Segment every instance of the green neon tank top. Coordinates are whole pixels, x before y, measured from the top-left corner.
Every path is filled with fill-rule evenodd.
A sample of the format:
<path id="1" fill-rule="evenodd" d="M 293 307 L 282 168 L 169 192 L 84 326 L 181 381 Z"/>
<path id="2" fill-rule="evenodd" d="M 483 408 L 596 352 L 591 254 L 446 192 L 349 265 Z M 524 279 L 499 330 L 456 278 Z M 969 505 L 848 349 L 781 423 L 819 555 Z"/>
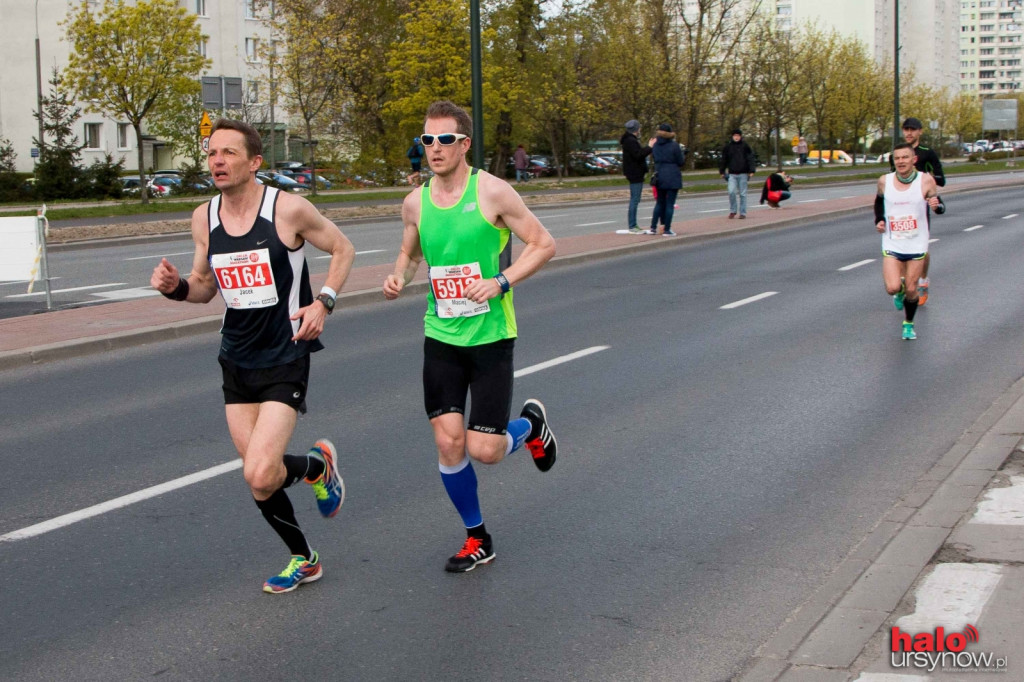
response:
<path id="1" fill-rule="evenodd" d="M 431 200 L 429 182 L 421 186 L 421 203 L 418 229 L 421 248 L 430 273 L 463 265 L 459 270 L 468 272 L 473 264 L 478 264 L 481 278 L 492 278 L 511 263 L 511 231 L 507 228 L 498 228 L 485 218 L 479 209 L 477 169 L 473 169 L 462 196 L 456 204 L 448 208 L 439 207 Z M 452 314 L 449 304 L 439 308 L 436 291 L 445 291 L 445 285 L 433 282 L 427 294 L 428 305 L 424 319 L 425 335 L 438 341 L 459 346 L 474 346 L 517 337 L 517 331 L 512 292 L 489 300 L 487 312 L 470 316 L 445 317 Z"/>

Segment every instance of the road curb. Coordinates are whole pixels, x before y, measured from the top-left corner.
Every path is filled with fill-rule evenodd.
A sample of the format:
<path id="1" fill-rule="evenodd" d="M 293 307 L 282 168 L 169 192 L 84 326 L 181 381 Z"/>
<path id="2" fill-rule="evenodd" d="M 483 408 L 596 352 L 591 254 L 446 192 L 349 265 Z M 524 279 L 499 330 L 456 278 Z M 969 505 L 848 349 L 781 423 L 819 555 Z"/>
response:
<path id="1" fill-rule="evenodd" d="M 882 626 L 886 624 L 965 516 L 970 514 L 988 484 L 1021 442 L 1024 431 L 1024 377 L 1001 394 L 944 455 L 914 485 L 910 492 L 894 505 L 807 601 L 798 607 L 752 657 L 734 679 L 738 682 L 787 682 L 817 675 L 816 679 L 847 679 L 870 646 Z"/>

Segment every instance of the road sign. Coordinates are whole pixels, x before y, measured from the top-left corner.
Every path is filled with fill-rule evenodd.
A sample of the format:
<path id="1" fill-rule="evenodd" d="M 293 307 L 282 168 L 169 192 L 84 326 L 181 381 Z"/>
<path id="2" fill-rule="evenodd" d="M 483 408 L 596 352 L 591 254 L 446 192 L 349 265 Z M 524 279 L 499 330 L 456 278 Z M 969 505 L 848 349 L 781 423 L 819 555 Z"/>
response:
<path id="1" fill-rule="evenodd" d="M 31 158 L 37 158 L 40 156 L 40 152 L 39 148 L 35 147 L 33 147 L 30 151 Z"/>
<path id="2" fill-rule="evenodd" d="M 212 131 L 212 123 L 208 113 L 209 112 L 203 111 L 199 127 L 200 136 L 206 138 L 210 136 Z"/>
<path id="3" fill-rule="evenodd" d="M 211 136 L 207 135 L 202 137 L 201 142 L 201 146 L 203 151 L 207 153 L 209 152 L 209 145 L 210 137 Z"/>

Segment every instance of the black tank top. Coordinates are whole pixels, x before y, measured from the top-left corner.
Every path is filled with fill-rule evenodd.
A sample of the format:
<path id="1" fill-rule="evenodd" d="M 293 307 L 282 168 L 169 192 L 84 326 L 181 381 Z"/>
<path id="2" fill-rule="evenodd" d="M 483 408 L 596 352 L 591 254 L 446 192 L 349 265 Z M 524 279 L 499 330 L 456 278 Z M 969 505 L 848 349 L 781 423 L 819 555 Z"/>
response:
<path id="1" fill-rule="evenodd" d="M 302 244 L 293 251 L 280 241 L 275 224 L 275 212 L 278 189 L 265 187 L 259 214 L 248 232 L 241 236 L 230 236 L 223 227 L 219 215 L 221 195 L 214 197 L 209 204 L 209 220 L 210 234 L 207 257 L 227 308 L 223 318 L 220 355 L 239 366 L 247 368 L 265 368 L 285 364 L 324 347 L 319 340 L 292 342 L 292 338 L 302 320 L 291 321 L 289 317 L 300 308 L 312 304 L 313 298 Z"/>

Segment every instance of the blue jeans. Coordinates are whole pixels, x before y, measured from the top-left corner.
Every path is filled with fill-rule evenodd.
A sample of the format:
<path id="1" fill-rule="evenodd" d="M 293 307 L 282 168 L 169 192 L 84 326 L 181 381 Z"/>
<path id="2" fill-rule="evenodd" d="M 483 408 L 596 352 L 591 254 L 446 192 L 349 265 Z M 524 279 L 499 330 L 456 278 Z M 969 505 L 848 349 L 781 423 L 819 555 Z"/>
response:
<path id="1" fill-rule="evenodd" d="M 640 182 L 634 183 L 630 182 L 630 197 L 627 218 L 628 223 L 627 227 L 632 228 L 637 227 L 637 216 L 638 206 L 640 202 L 644 183 Z"/>
<path id="2" fill-rule="evenodd" d="M 530 172 L 526 169 L 516 169 L 516 182 L 524 181 L 528 181 L 530 178 Z"/>
<path id="3" fill-rule="evenodd" d="M 743 173 L 739 174 L 730 174 L 728 176 L 728 185 L 730 208 L 730 213 L 738 213 L 741 215 L 746 215 L 746 206 L 748 179 L 748 174 Z"/>
<path id="4" fill-rule="evenodd" d="M 666 189 L 658 188 L 656 203 L 652 217 L 651 230 L 656 232 L 659 220 L 664 224 L 666 231 L 670 230 L 674 213 L 674 206 L 679 189 Z"/>

